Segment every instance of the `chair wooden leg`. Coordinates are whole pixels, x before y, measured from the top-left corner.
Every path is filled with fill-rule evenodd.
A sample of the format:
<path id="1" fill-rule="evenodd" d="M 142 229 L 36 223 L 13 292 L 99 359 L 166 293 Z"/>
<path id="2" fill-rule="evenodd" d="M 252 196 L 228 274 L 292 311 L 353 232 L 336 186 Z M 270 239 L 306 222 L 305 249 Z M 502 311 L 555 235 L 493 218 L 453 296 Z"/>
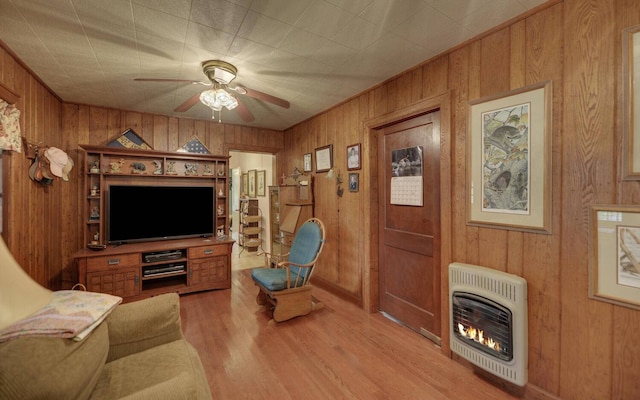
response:
<path id="1" fill-rule="evenodd" d="M 268 302 L 266 295 L 262 290 L 259 290 L 259 292 L 256 298 L 256 303 L 261 306 L 263 306 L 267 304 Z"/>

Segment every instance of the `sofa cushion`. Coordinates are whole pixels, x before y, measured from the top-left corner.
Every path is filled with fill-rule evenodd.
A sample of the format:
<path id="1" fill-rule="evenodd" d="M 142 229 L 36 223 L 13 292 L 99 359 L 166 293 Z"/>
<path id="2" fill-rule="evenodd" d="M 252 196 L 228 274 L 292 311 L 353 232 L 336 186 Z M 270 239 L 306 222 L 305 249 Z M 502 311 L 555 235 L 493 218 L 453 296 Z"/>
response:
<path id="1" fill-rule="evenodd" d="M 158 345 L 184 338 L 181 330 L 180 307 L 180 301 L 177 293 L 167 293 L 139 301 L 119 305 L 107 318 L 105 322 L 109 325 L 109 338 L 110 348 L 107 362 L 137 352 L 143 351 Z"/>
<path id="2" fill-rule="evenodd" d="M 101 324 L 88 337 L 81 341 L 60 338 L 31 336 L 20 338 L 0 344 L 0 399 L 16 400 L 21 399 L 88 399 L 102 371 L 109 349 L 107 324 Z"/>
<path id="3" fill-rule="evenodd" d="M 204 399 L 211 398 L 205 377 L 203 380 L 202 365 L 193 347 L 184 340 L 177 340 L 120 358 L 106 364 L 92 394 L 90 399 L 117 399 L 130 397 L 134 398 L 193 399 Z"/>

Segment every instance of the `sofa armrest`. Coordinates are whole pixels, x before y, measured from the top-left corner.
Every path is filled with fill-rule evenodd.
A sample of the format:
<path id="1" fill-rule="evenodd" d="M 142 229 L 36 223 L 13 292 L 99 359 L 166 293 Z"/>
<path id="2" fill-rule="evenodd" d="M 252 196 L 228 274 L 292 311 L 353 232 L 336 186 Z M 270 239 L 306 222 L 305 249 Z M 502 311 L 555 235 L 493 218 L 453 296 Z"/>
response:
<path id="1" fill-rule="evenodd" d="M 176 340 L 183 339 L 181 328 L 179 296 L 175 293 L 169 293 L 130 303 L 122 304 L 115 308 L 106 320 L 108 326 L 110 346 L 107 362 L 163 344 Z"/>

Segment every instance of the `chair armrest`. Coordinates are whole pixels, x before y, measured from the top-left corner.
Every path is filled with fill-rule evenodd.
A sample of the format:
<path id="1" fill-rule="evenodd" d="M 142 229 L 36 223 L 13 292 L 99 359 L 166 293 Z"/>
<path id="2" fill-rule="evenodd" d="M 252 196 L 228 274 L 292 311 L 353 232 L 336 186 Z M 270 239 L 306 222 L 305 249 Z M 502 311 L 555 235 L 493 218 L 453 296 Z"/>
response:
<path id="1" fill-rule="evenodd" d="M 155 346 L 183 338 L 181 327 L 179 297 L 177 293 L 169 293 L 130 303 L 122 304 L 115 308 L 106 320 L 109 332 L 110 348 L 107 362 L 124 356 L 142 351 Z"/>
<path id="2" fill-rule="evenodd" d="M 291 269 L 290 271 L 291 266 L 301 269 L 305 269 L 308 271 L 304 274 L 305 278 L 304 281 L 300 283 L 303 285 L 307 283 L 309 279 L 309 272 L 314 265 L 315 265 L 315 261 L 307 264 L 299 264 L 293 263 L 289 261 L 282 261 L 277 264 L 276 268 L 282 268 L 286 269 L 287 288 L 297 287 L 301 279 L 300 274 L 296 274 L 296 280 L 292 286 L 291 281 Z"/>
<path id="3" fill-rule="evenodd" d="M 267 267 L 271 267 L 271 259 L 276 259 L 276 266 L 277 268 L 279 264 L 283 262 L 284 261 L 278 261 L 282 259 L 286 260 L 290 253 L 288 252 L 284 254 L 275 254 L 265 251 L 262 248 L 261 251 L 256 255 L 264 255 L 265 257 L 265 266 Z"/>

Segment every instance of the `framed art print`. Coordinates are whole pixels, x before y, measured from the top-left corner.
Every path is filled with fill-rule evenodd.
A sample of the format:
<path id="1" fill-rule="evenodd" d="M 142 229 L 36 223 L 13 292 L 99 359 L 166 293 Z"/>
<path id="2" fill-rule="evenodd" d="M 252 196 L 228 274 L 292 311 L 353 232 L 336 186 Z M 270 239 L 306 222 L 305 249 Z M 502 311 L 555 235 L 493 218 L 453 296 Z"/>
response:
<path id="1" fill-rule="evenodd" d="M 469 197 L 468 224 L 473 225 L 550 234 L 551 224 L 551 98 L 552 93 L 551 82 L 547 81 L 512 91 L 470 102 L 469 118 L 470 136 L 468 141 L 467 180 L 467 190 Z"/>
<path id="2" fill-rule="evenodd" d="M 254 169 L 255 170 L 249 170 L 248 173 L 248 186 L 249 184 L 248 194 L 250 198 L 255 198 L 256 196 L 256 172 L 258 172 Z"/>
<path id="3" fill-rule="evenodd" d="M 610 205 L 593 205 L 590 211 L 590 221 L 591 233 L 589 239 L 589 297 L 595 299 L 636 309 L 640 309 L 640 206 Z"/>
<path id="4" fill-rule="evenodd" d="M 622 44 L 623 42 L 622 54 L 623 82 L 622 86 L 623 100 L 622 107 L 623 135 L 622 158 L 622 172 L 624 180 L 640 180 L 640 24 L 623 30 Z"/>
<path id="5" fill-rule="evenodd" d="M 266 189 L 265 185 L 266 177 L 266 171 L 264 170 L 258 170 L 256 178 L 257 182 L 257 186 L 256 193 L 257 191 L 257 196 L 266 196 Z"/>

